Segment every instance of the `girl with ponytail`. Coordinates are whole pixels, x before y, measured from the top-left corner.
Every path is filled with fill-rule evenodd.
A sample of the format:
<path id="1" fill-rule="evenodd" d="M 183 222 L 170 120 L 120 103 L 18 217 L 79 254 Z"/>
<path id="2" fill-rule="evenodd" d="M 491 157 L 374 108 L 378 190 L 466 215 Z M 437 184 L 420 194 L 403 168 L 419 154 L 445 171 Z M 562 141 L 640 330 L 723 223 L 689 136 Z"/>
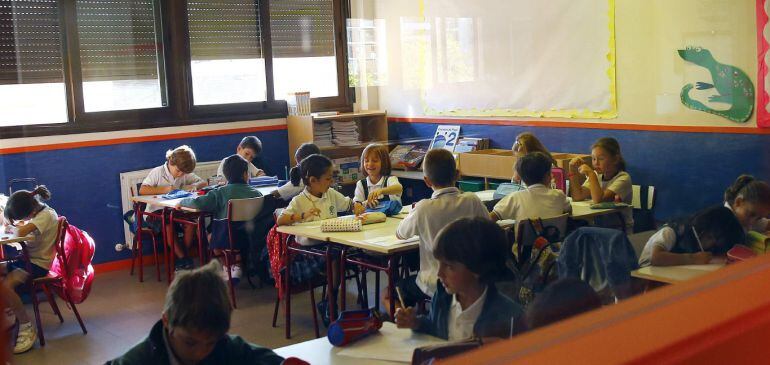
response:
<path id="1" fill-rule="evenodd" d="M 303 160 L 309 156 L 315 154 L 321 154 L 319 147 L 312 143 L 302 143 L 295 153 L 296 166 L 292 167 L 289 173 L 289 177 L 290 181 L 272 193 L 274 197 L 289 201 L 295 196 L 299 195 L 305 188 L 305 186 L 300 173 L 300 165 Z"/>
<path id="2" fill-rule="evenodd" d="M 752 176 L 744 174 L 738 177 L 732 185 L 728 187 L 724 194 L 724 206 L 732 210 L 738 220 L 746 231 L 752 230 L 764 233 L 770 229 L 770 219 L 767 218 L 770 213 L 770 187 L 766 182 L 759 180 Z"/>
<path id="3" fill-rule="evenodd" d="M 51 198 L 51 192 L 43 185 L 37 187 L 32 191 L 20 190 L 13 193 L 8 200 L 4 212 L 6 222 L 14 226 L 18 236 L 23 237 L 32 235 L 33 239 L 27 241 L 26 245 L 30 262 L 16 260 L 0 263 L 0 275 L 3 279 L 0 283 L 3 287 L 5 303 L 14 313 L 20 323 L 14 353 L 21 353 L 30 350 L 37 339 L 35 330 L 21 300 L 14 290 L 18 286 L 27 282 L 31 275 L 32 279 L 47 276 L 55 255 L 55 248 L 58 226 L 58 215 L 54 210 L 42 202 Z"/>

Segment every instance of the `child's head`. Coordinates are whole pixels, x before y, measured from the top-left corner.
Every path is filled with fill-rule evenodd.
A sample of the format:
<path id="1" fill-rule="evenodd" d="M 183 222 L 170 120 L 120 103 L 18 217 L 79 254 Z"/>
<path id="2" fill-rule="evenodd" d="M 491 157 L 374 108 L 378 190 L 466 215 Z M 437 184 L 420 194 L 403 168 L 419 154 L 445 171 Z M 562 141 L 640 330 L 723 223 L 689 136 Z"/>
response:
<path id="1" fill-rule="evenodd" d="M 255 136 L 247 136 L 242 139 L 237 148 L 236 153 L 242 157 L 247 161 L 250 162 L 262 152 L 262 142 Z"/>
<path id="2" fill-rule="evenodd" d="M 506 252 L 508 247 L 505 233 L 497 224 L 487 219 L 478 218 L 465 218 L 454 221 L 441 230 L 436 239 L 436 247 L 433 253 L 435 259 L 439 261 L 438 276 L 448 293 L 453 294 L 459 292 L 463 292 L 473 285 L 485 285 L 493 282 L 505 269 Z"/>
<path id="3" fill-rule="evenodd" d="M 574 278 L 563 278 L 547 286 L 545 290 L 536 296 L 534 300 L 528 307 L 525 319 L 530 329 L 533 329 L 566 319 L 573 316 L 601 307 L 601 299 L 591 286 L 581 280 Z"/>
<path id="4" fill-rule="evenodd" d="M 231 184 L 236 183 L 246 184 L 248 180 L 248 161 L 237 153 L 226 158 L 223 163 L 223 174 L 227 180 L 227 182 Z"/>
<path id="5" fill-rule="evenodd" d="M 300 172 L 304 183 L 309 191 L 314 194 L 322 194 L 326 192 L 333 183 L 332 174 L 332 162 L 325 156 L 318 154 L 307 156 L 300 164 Z"/>
<path id="6" fill-rule="evenodd" d="M 718 254 L 724 254 L 736 244 L 742 244 L 745 239 L 745 234 L 742 226 L 733 213 L 727 208 L 723 206 L 715 206 L 705 209 L 697 213 L 691 220 L 691 230 L 683 232 L 686 238 L 687 236 L 692 243 L 687 246 L 700 248 L 697 242 L 699 240 L 703 250 Z M 694 236 L 697 232 L 697 238 Z"/>
<path id="7" fill-rule="evenodd" d="M 229 330 L 231 317 L 231 307 L 225 284 L 221 276 L 222 267 L 218 260 L 212 260 L 207 265 L 192 271 L 182 271 L 176 275 L 167 292 L 162 317 L 162 322 L 167 332 L 169 345 L 177 356 L 186 363 L 197 363 L 207 357 L 213 350 L 216 344 Z"/>
<path id="8" fill-rule="evenodd" d="M 766 182 L 758 180 L 750 175 L 741 175 L 736 180 L 725 192 L 724 197 L 725 201 L 731 206 L 735 215 L 743 226 L 749 228 L 753 226 L 758 219 L 767 217 L 770 213 L 770 187 Z"/>
<path id="9" fill-rule="evenodd" d="M 625 171 L 626 167 L 625 161 L 622 155 L 619 143 L 616 139 L 609 137 L 604 137 L 597 140 L 591 147 L 592 164 L 594 169 L 599 173 L 604 174 L 613 174 L 621 171 Z"/>
<path id="10" fill-rule="evenodd" d="M 174 177 L 178 178 L 187 174 L 192 173 L 196 165 L 196 158 L 192 149 L 188 145 L 183 145 L 171 150 L 166 151 L 166 157 L 169 166 L 169 170 Z"/>
<path id="11" fill-rule="evenodd" d="M 533 134 L 528 132 L 525 132 L 518 135 L 512 147 L 513 152 L 518 156 L 522 156 L 534 152 L 542 152 L 550 157 L 550 153 L 538 139 Z"/>
<path id="12" fill-rule="evenodd" d="M 43 185 L 34 187 L 36 188 L 32 191 L 22 190 L 15 191 L 8 199 L 3 214 L 8 221 L 24 220 L 33 216 L 44 207 L 40 200 L 47 200 L 51 198 L 51 192 Z"/>
<path id="13" fill-rule="evenodd" d="M 443 188 L 455 186 L 454 185 L 457 175 L 455 158 L 450 151 L 442 149 L 433 149 L 428 151 L 428 152 L 424 158 L 423 167 L 426 183 L 433 188 Z"/>
<path id="14" fill-rule="evenodd" d="M 386 146 L 379 144 L 369 144 L 363 151 L 361 156 L 360 165 L 364 176 L 374 176 L 378 177 L 390 175 L 391 171 L 391 163 L 388 150 Z"/>
<path id="15" fill-rule="evenodd" d="M 515 164 L 515 167 L 517 172 L 526 185 L 543 184 L 548 186 L 550 184 L 551 176 L 551 170 L 552 164 L 547 155 L 541 152 L 530 152 L 523 156 L 518 158 Z"/>
<path id="16" fill-rule="evenodd" d="M 289 175 L 291 176 L 289 178 L 293 186 L 299 186 L 299 184 L 302 179 L 302 177 L 299 166 L 302 161 L 308 156 L 321 153 L 319 148 L 315 144 L 311 143 L 304 143 L 295 151 L 295 159 L 297 163 L 297 166 L 291 168 Z"/>

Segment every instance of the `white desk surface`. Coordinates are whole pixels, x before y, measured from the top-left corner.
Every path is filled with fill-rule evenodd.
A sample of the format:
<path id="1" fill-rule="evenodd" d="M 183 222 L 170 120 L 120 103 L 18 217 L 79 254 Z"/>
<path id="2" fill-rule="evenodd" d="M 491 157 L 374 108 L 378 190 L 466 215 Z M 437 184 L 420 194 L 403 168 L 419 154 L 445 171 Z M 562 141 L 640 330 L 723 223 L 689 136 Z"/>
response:
<path id="1" fill-rule="evenodd" d="M 178 203 L 185 198 L 173 199 L 165 199 L 161 197 L 163 195 L 140 195 L 132 197 L 132 201 L 137 202 L 145 203 L 151 205 L 160 206 L 166 208 L 175 208 Z M 278 186 L 269 186 L 265 187 L 261 187 L 257 188 L 263 196 L 271 193 L 275 190 L 277 190 Z M 197 209 L 186 207 L 181 207 L 181 210 L 189 212 L 199 212 L 199 210 Z M 194 193 L 193 197 L 198 197 L 197 193 Z"/>
<path id="2" fill-rule="evenodd" d="M 395 236 L 396 229 L 401 220 L 396 218 L 388 217 L 385 222 L 379 223 L 375 223 L 362 226 L 362 231 L 358 232 L 321 232 L 320 226 L 321 221 L 310 222 L 288 226 L 278 226 L 278 232 L 325 241 L 363 249 L 383 254 L 390 254 L 410 250 L 417 249 L 419 242 L 395 243 L 398 239 Z M 378 239 L 382 237 L 379 244 L 366 242 L 364 241 Z"/>
<path id="3" fill-rule="evenodd" d="M 373 334 L 356 342 L 351 343 L 344 347 L 333 347 L 326 337 L 316 339 L 276 349 L 275 352 L 282 357 L 294 357 L 302 359 L 314 365 L 356 365 L 360 364 L 375 365 L 385 365 L 404 364 L 404 362 L 398 362 L 347 356 L 344 353 L 359 347 L 375 346 L 379 345 L 383 347 L 396 346 L 402 350 L 405 348 L 411 351 L 416 347 L 445 341 L 428 335 L 413 333 L 407 329 L 397 329 L 393 323 L 385 322 L 380 334 Z M 386 347 L 383 352 L 390 351 Z M 388 338 L 382 338 L 387 334 Z M 338 354 L 342 351 L 343 355 Z"/>
<path id="4" fill-rule="evenodd" d="M 631 272 L 631 276 L 657 282 L 661 282 L 671 284 L 677 283 L 693 279 L 702 276 L 726 266 L 724 263 L 711 263 L 713 264 L 696 265 L 662 266 L 649 266 L 638 269 Z"/>
<path id="5" fill-rule="evenodd" d="M 34 240 L 34 236 L 30 235 L 22 237 L 17 236 L 15 233 L 5 233 L 5 227 L 0 227 L 0 244 L 8 244 L 21 242 L 26 241 Z"/>

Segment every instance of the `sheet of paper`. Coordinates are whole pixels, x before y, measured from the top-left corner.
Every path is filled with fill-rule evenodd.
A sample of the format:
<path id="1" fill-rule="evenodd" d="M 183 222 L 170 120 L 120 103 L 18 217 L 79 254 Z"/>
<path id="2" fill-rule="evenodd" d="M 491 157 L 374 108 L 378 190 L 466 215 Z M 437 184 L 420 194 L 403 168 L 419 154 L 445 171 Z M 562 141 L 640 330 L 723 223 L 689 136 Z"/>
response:
<path id="1" fill-rule="evenodd" d="M 337 353 L 342 356 L 364 359 L 392 361 L 406 363 L 410 363 L 412 358 L 412 354 L 415 348 L 447 342 L 445 340 L 422 334 L 415 333 L 408 329 L 398 329 L 392 322 L 384 322 L 382 327 L 379 333 L 371 335 L 359 341 L 353 343 Z"/>
<path id="2" fill-rule="evenodd" d="M 415 242 L 419 240 L 419 236 L 415 236 L 404 240 L 398 239 L 395 234 L 391 235 L 379 237 L 360 241 L 363 243 L 387 247 L 411 242 Z"/>

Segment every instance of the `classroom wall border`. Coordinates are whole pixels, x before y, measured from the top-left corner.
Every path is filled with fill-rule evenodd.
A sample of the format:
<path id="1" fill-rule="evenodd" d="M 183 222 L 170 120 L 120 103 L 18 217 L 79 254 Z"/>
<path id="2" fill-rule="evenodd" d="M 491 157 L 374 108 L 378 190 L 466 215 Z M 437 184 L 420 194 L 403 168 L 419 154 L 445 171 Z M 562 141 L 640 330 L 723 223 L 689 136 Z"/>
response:
<path id="1" fill-rule="evenodd" d="M 0 155 L 58 150 L 89 147 L 158 141 L 189 138 L 204 137 L 267 131 L 286 130 L 286 124 L 273 125 L 202 131 L 196 131 L 143 136 L 93 140 L 61 143 L 45 144 L 4 148 L 0 148 Z"/>
<path id="2" fill-rule="evenodd" d="M 408 117 L 389 117 L 388 121 L 392 123 L 413 123 L 436 124 L 479 125 L 533 127 L 587 129 L 618 130 L 641 131 L 677 132 L 686 133 L 742 134 L 765 135 L 770 135 L 770 128 L 734 127 L 711 127 L 689 126 L 672 126 L 637 124 L 614 124 L 556 121 L 541 121 L 498 119 L 440 118 L 418 117 L 420 118 Z"/>

